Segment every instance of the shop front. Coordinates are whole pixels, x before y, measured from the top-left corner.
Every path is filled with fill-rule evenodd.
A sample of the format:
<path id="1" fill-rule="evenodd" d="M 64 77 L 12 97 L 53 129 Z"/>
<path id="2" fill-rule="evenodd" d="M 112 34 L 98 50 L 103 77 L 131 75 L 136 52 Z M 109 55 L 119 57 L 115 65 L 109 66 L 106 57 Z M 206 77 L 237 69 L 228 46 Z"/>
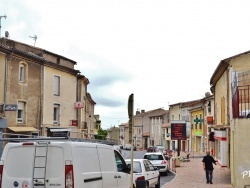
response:
<path id="1" fill-rule="evenodd" d="M 214 131 L 215 147 L 215 156 L 218 161 L 219 165 L 223 167 L 227 167 L 228 165 L 228 160 L 229 162 L 228 155 L 229 150 L 228 146 L 228 142 L 227 133 L 226 129 L 224 130 L 216 130 Z"/>

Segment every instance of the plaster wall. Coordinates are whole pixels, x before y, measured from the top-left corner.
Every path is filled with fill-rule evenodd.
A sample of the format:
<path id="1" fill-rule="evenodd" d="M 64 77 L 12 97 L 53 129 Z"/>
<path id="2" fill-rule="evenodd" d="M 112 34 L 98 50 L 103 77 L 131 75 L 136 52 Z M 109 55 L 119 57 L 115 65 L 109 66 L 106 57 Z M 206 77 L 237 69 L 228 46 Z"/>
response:
<path id="1" fill-rule="evenodd" d="M 0 104 L 3 103 L 4 103 L 4 89 L 5 73 L 5 54 L 0 53 Z"/>
<path id="2" fill-rule="evenodd" d="M 233 139 L 230 143 L 234 143 L 233 148 L 235 148 L 231 152 L 232 157 L 231 158 L 231 167 L 232 167 L 231 171 L 233 172 L 232 181 L 236 187 L 244 187 L 244 185 L 250 185 L 250 179 L 249 174 L 243 178 L 242 173 L 248 171 L 249 173 L 250 169 L 250 162 L 249 158 L 250 148 L 250 141 L 249 137 L 250 133 L 250 128 L 249 123 L 250 125 L 250 120 L 248 119 L 234 119 L 232 123 L 233 131 L 231 132 L 232 138 Z"/>
<path id="3" fill-rule="evenodd" d="M 45 67 L 44 70 L 44 94 L 43 115 L 43 122 L 42 124 L 46 126 L 49 125 L 53 125 L 53 114 L 54 104 L 60 104 L 60 126 L 62 127 L 66 127 L 70 125 L 70 120 L 72 120 L 76 119 L 76 110 L 74 107 L 74 105 L 76 101 L 76 89 L 77 83 L 76 76 L 72 75 L 68 73 L 57 70 L 49 67 Z M 60 77 L 60 95 L 58 96 L 54 95 L 53 90 L 53 80 L 55 75 Z"/>

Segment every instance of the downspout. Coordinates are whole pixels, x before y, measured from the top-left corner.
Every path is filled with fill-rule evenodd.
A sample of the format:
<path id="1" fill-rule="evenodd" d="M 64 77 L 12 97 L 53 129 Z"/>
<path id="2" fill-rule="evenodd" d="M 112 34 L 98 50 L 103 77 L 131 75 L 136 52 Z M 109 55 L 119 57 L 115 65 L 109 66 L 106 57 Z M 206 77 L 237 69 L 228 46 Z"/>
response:
<path id="1" fill-rule="evenodd" d="M 4 88 L 4 104 L 3 109 L 4 115 L 5 117 L 5 108 L 6 102 L 7 98 L 6 100 L 7 96 L 7 85 L 8 71 L 8 57 L 6 53 L 5 58 L 5 73 Z"/>
<path id="2" fill-rule="evenodd" d="M 43 134 L 42 126 L 43 112 L 43 99 L 44 93 L 43 89 L 44 83 L 44 64 L 41 65 L 40 78 L 40 102 L 39 117 L 38 127 L 39 133 L 38 132 L 39 136 L 42 136 Z"/>

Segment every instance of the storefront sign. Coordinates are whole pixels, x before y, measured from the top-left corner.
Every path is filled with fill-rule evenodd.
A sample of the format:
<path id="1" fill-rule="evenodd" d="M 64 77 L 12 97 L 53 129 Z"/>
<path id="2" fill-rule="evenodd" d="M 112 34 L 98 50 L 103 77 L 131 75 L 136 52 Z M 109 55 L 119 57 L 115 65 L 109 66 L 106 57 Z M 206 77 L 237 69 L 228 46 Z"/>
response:
<path id="1" fill-rule="evenodd" d="M 186 140 L 186 123 L 171 123 L 171 140 Z"/>

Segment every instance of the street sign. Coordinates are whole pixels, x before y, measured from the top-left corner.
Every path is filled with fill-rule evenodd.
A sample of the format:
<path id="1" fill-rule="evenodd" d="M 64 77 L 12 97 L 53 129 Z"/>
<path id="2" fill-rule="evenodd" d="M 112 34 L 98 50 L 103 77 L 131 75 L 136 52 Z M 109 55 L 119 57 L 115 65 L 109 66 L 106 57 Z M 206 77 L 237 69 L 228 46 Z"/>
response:
<path id="1" fill-rule="evenodd" d="M 186 140 L 186 123 L 171 123 L 171 140 Z"/>

